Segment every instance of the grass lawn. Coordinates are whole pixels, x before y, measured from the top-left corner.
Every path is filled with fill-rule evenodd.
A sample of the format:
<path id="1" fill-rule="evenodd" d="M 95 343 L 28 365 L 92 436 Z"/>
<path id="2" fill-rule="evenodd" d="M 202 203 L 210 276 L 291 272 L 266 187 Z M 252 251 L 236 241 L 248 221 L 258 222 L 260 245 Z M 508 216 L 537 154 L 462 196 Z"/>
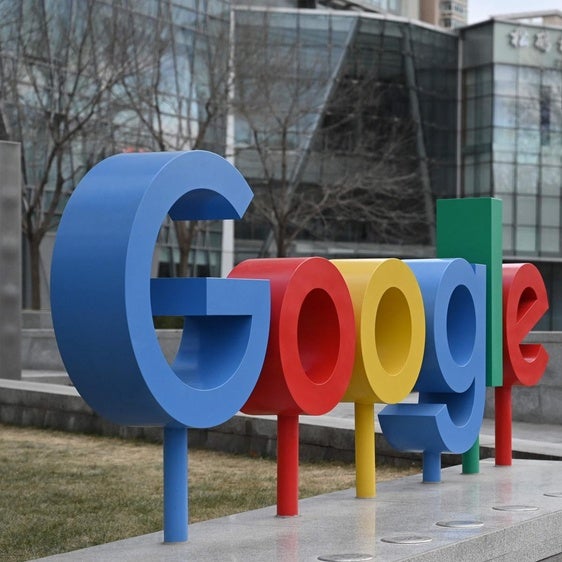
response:
<path id="1" fill-rule="evenodd" d="M 158 444 L 0 425 L 0 559 L 4 562 L 22 561 L 161 530 L 162 526 L 162 446 Z M 275 504 L 276 499 L 276 466 L 273 460 L 233 455 L 201 450 L 189 450 L 189 503 L 190 523 Z M 354 465 L 339 463 L 300 463 L 300 498 L 354 487 Z M 419 468 L 403 469 L 380 467 L 377 471 L 377 481 L 419 472 Z"/>

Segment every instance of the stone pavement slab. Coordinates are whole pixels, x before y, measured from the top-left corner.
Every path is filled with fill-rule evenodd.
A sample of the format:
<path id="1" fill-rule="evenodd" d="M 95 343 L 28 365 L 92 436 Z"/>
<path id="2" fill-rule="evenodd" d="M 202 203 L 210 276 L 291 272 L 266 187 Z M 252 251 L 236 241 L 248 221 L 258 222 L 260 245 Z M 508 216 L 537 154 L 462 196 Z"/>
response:
<path id="1" fill-rule="evenodd" d="M 399 560 L 474 562 L 488 560 L 529 561 L 562 555 L 562 461 L 515 460 L 513 467 L 495 467 L 492 460 L 481 461 L 481 473 L 476 475 L 462 475 L 459 467 L 444 469 L 440 484 L 423 484 L 419 475 L 378 484 L 376 500 L 358 500 L 353 489 L 301 500 L 299 517 L 276 518 L 274 506 L 191 525 L 188 543 L 163 544 L 160 532 L 41 559 L 50 562 L 95 562 L 194 561 L 269 562 L 348 561 L 371 560 L 394 562 Z"/>

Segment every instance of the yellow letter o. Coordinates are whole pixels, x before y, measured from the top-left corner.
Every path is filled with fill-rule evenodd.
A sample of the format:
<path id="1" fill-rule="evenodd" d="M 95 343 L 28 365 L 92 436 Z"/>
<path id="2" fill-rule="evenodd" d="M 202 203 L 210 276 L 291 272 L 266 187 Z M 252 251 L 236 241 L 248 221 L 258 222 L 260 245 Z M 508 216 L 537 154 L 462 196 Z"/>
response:
<path id="1" fill-rule="evenodd" d="M 334 265 L 339 269 L 347 284 L 354 307 L 357 342 L 354 369 L 350 384 L 342 401 L 367 404 L 400 402 L 410 393 L 418 377 L 424 354 L 425 338 L 425 312 L 420 288 L 412 271 L 405 263 L 397 259 L 353 259 L 349 260 L 333 260 Z"/>

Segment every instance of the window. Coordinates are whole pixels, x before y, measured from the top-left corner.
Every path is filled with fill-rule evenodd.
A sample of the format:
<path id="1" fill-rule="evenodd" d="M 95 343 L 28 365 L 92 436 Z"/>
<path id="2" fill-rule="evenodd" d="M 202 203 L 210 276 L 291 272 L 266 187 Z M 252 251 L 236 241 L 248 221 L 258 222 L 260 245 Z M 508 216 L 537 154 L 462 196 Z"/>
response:
<path id="1" fill-rule="evenodd" d="M 541 190 L 543 195 L 548 195 L 559 196 L 562 189 L 562 169 L 557 166 L 543 166 L 541 170 Z"/>
<path id="2" fill-rule="evenodd" d="M 401 0 L 389 0 L 388 3 L 388 9 L 397 13 L 401 13 Z"/>
<path id="3" fill-rule="evenodd" d="M 516 221 L 518 225 L 533 226 L 536 222 L 536 197 L 530 196 L 518 196 L 516 199 Z"/>
<path id="4" fill-rule="evenodd" d="M 560 227 L 560 199 L 556 197 L 543 197 L 541 200 L 541 224 L 545 226 L 552 227 Z"/>
<path id="5" fill-rule="evenodd" d="M 514 190 L 514 166 L 510 163 L 498 163 L 500 162 L 494 164 L 494 194 L 503 193 L 512 193 Z M 506 218 L 504 212 L 504 223 Z"/>
<path id="6" fill-rule="evenodd" d="M 560 251 L 560 228 L 548 228 L 544 227 L 540 229 L 541 243 L 541 251 L 547 253 L 551 253 L 558 254 Z"/>
<path id="7" fill-rule="evenodd" d="M 494 90 L 496 95 L 508 95 L 513 96 L 516 94 L 517 86 L 517 67 L 506 65 L 496 65 L 494 68 Z"/>
<path id="8" fill-rule="evenodd" d="M 534 226 L 525 226 L 523 227 L 516 227 L 516 253 L 536 253 L 536 230 Z"/>
<path id="9" fill-rule="evenodd" d="M 513 98 L 503 97 L 496 97 L 494 100 L 494 125 L 502 127 L 515 127 L 517 122 L 517 100 Z"/>
<path id="10" fill-rule="evenodd" d="M 534 165 L 521 164 L 517 166 L 516 182 L 517 180 L 517 193 L 522 194 L 533 194 L 537 193 L 538 173 L 538 167 Z"/>

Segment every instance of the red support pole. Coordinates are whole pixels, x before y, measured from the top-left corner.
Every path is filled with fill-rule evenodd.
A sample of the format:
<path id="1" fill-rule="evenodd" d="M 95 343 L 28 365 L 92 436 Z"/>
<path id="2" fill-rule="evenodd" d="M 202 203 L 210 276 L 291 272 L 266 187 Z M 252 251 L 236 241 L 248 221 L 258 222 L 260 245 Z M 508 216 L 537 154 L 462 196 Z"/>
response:
<path id="1" fill-rule="evenodd" d="M 496 448 L 495 458 L 497 466 L 512 466 L 512 408 L 511 385 L 495 388 L 495 450 Z"/>
<path id="2" fill-rule="evenodd" d="M 298 516 L 299 479 L 299 420 L 298 415 L 279 415 L 277 422 L 277 516 Z"/>

